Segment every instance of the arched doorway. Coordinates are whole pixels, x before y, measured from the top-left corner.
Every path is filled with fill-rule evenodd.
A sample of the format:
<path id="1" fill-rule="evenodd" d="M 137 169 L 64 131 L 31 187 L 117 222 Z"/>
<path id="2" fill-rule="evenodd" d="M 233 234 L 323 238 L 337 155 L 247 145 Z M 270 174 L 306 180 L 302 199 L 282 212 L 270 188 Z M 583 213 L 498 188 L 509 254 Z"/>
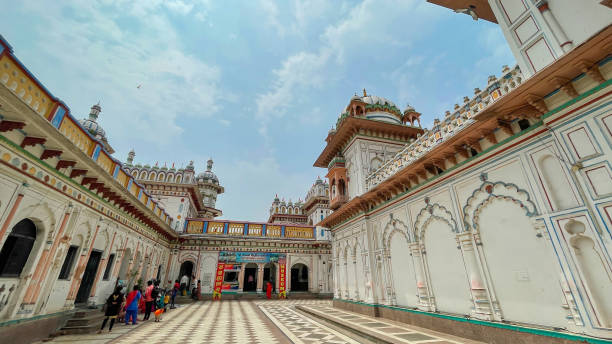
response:
<path id="1" fill-rule="evenodd" d="M 89 257 L 85 270 L 82 277 L 75 301 L 76 304 L 86 303 L 88 300 L 90 292 L 94 282 L 102 255 L 102 251 L 92 250 Z"/>
<path id="2" fill-rule="evenodd" d="M 19 277 L 29 258 L 30 253 L 34 245 L 37 229 L 33 221 L 29 219 L 23 219 L 13 227 L 4 244 L 0 252 L 0 277 L 10 278 Z"/>
<path id="3" fill-rule="evenodd" d="M 245 265 L 245 267 L 243 285 L 243 291 L 247 292 L 252 291 L 256 291 L 257 287 L 257 264 L 253 263 L 249 263 Z"/>
<path id="4" fill-rule="evenodd" d="M 189 261 L 184 261 L 181 265 L 179 271 L 179 275 L 177 279 L 180 281 L 181 289 L 184 290 L 189 290 L 190 285 L 193 274 L 194 266 L 193 262 Z M 186 280 L 182 277 L 187 276 Z"/>
<path id="5" fill-rule="evenodd" d="M 266 290 L 267 286 L 267 282 L 270 282 L 272 286 L 272 291 L 275 291 L 276 275 L 276 265 L 273 263 L 268 263 L 264 265 L 263 287 L 264 293 Z"/>
<path id="6" fill-rule="evenodd" d="M 291 269 L 291 292 L 303 292 L 308 291 L 308 286 L 309 288 L 308 282 L 309 274 L 308 267 L 302 263 L 298 263 L 293 265 Z"/>

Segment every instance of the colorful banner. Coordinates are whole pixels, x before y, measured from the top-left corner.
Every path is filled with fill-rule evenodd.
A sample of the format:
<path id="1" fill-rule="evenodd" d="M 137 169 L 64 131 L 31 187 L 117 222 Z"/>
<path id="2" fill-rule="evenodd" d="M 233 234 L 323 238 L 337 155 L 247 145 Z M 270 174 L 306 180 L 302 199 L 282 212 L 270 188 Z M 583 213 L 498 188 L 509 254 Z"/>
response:
<path id="1" fill-rule="evenodd" d="M 279 298 L 283 298 L 282 299 L 286 298 L 286 259 L 284 255 L 282 256 L 284 257 L 279 258 L 278 262 L 279 266 Z"/>
<path id="2" fill-rule="evenodd" d="M 212 300 L 220 300 L 221 298 L 221 292 L 223 283 L 225 264 L 221 262 L 219 262 L 217 268 L 217 272 L 216 274 Z"/>
<path id="3" fill-rule="evenodd" d="M 279 262 L 282 258 L 284 261 L 285 254 L 276 253 L 258 252 L 239 252 L 221 251 L 219 254 L 219 261 L 222 261 L 226 263 L 262 263 Z"/>

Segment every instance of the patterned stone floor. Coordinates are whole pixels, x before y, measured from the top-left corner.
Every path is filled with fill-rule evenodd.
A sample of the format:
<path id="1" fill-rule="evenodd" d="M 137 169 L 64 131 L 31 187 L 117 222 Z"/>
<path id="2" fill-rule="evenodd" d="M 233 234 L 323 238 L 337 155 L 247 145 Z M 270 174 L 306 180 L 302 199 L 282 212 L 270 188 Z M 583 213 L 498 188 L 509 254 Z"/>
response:
<path id="1" fill-rule="evenodd" d="M 394 343 L 417 343 L 422 344 L 426 343 L 437 344 L 448 344 L 452 343 L 456 344 L 460 343 L 465 344 L 478 344 L 483 342 L 474 341 L 446 334 L 381 318 L 376 318 L 332 307 L 331 302 L 328 304 L 319 303 L 321 304 L 302 305 L 302 307 L 307 309 L 312 313 L 338 320 L 347 324 L 361 332 L 370 334 L 376 337 L 380 337 L 384 336 Z"/>
<path id="2" fill-rule="evenodd" d="M 94 343 L 98 344 L 109 343 L 133 344 L 150 343 L 222 343 L 317 344 L 363 343 L 368 341 L 355 339 L 355 335 L 348 336 L 328 326 L 323 322 L 296 310 L 297 304 L 314 312 L 320 312 L 362 326 L 371 333 L 380 333 L 393 337 L 393 343 L 433 343 L 437 344 L 448 343 L 477 343 L 447 335 L 378 318 L 373 318 L 333 308 L 331 301 L 317 300 L 229 301 L 218 302 L 200 302 L 179 308 L 164 314 L 161 322 L 157 323 L 152 321 L 140 322 L 137 326 L 117 324 L 111 333 L 61 336 L 54 339 L 51 343 Z"/>

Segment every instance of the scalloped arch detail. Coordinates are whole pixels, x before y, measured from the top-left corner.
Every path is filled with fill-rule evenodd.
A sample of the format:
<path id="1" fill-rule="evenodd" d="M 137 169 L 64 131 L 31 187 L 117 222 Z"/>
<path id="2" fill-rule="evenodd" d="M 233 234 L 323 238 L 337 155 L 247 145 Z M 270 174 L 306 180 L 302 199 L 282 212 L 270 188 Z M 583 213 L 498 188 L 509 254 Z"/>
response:
<path id="1" fill-rule="evenodd" d="M 416 233 L 416 238 L 420 240 L 423 236 L 423 232 L 430 222 L 434 220 L 440 220 L 446 223 L 451 229 L 452 233 L 459 233 L 459 229 L 455 220 L 454 220 L 451 212 L 443 206 L 436 203 L 428 205 L 422 209 L 417 216 L 414 226 Z"/>
<path id="2" fill-rule="evenodd" d="M 467 200 L 463 209 L 466 232 L 473 229 L 478 230 L 477 220 L 480 213 L 486 206 L 496 199 L 500 199 L 512 201 L 524 209 L 528 217 L 532 217 L 537 214 L 537 209 L 528 192 L 520 188 L 516 184 L 501 182 L 491 182 L 485 181 L 472 194 Z"/>

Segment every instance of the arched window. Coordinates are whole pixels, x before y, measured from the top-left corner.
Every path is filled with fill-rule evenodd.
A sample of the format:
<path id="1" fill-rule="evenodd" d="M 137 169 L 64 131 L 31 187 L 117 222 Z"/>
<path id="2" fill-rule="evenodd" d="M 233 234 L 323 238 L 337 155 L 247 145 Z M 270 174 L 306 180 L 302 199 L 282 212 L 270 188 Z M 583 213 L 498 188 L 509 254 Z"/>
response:
<path id="1" fill-rule="evenodd" d="M 149 174 L 149 180 L 150 180 L 154 181 L 156 176 L 156 173 L 153 172 Z"/>
<path id="2" fill-rule="evenodd" d="M 166 181 L 168 182 L 172 182 L 172 180 L 174 176 L 173 174 L 168 174 Z"/>
<path id="3" fill-rule="evenodd" d="M 174 182 L 179 183 L 180 183 L 182 178 L 182 177 L 181 175 L 177 175 L 176 177 L 176 181 Z"/>
<path id="4" fill-rule="evenodd" d="M 23 219 L 13 227 L 0 252 L 0 277 L 19 277 L 28 259 L 36 238 L 36 226 L 30 219 Z"/>
<path id="5" fill-rule="evenodd" d="M 142 171 L 140 175 L 140 179 L 144 179 L 142 180 L 146 179 L 146 175 L 147 175 L 146 171 Z"/>
<path id="6" fill-rule="evenodd" d="M 339 188 L 339 192 L 340 196 L 344 196 L 346 192 L 346 190 L 345 183 L 343 179 L 340 179 L 338 184 Z"/>
<path id="7" fill-rule="evenodd" d="M 164 181 L 164 179 L 165 175 L 162 173 L 160 173 L 158 179 L 158 181 Z"/>

